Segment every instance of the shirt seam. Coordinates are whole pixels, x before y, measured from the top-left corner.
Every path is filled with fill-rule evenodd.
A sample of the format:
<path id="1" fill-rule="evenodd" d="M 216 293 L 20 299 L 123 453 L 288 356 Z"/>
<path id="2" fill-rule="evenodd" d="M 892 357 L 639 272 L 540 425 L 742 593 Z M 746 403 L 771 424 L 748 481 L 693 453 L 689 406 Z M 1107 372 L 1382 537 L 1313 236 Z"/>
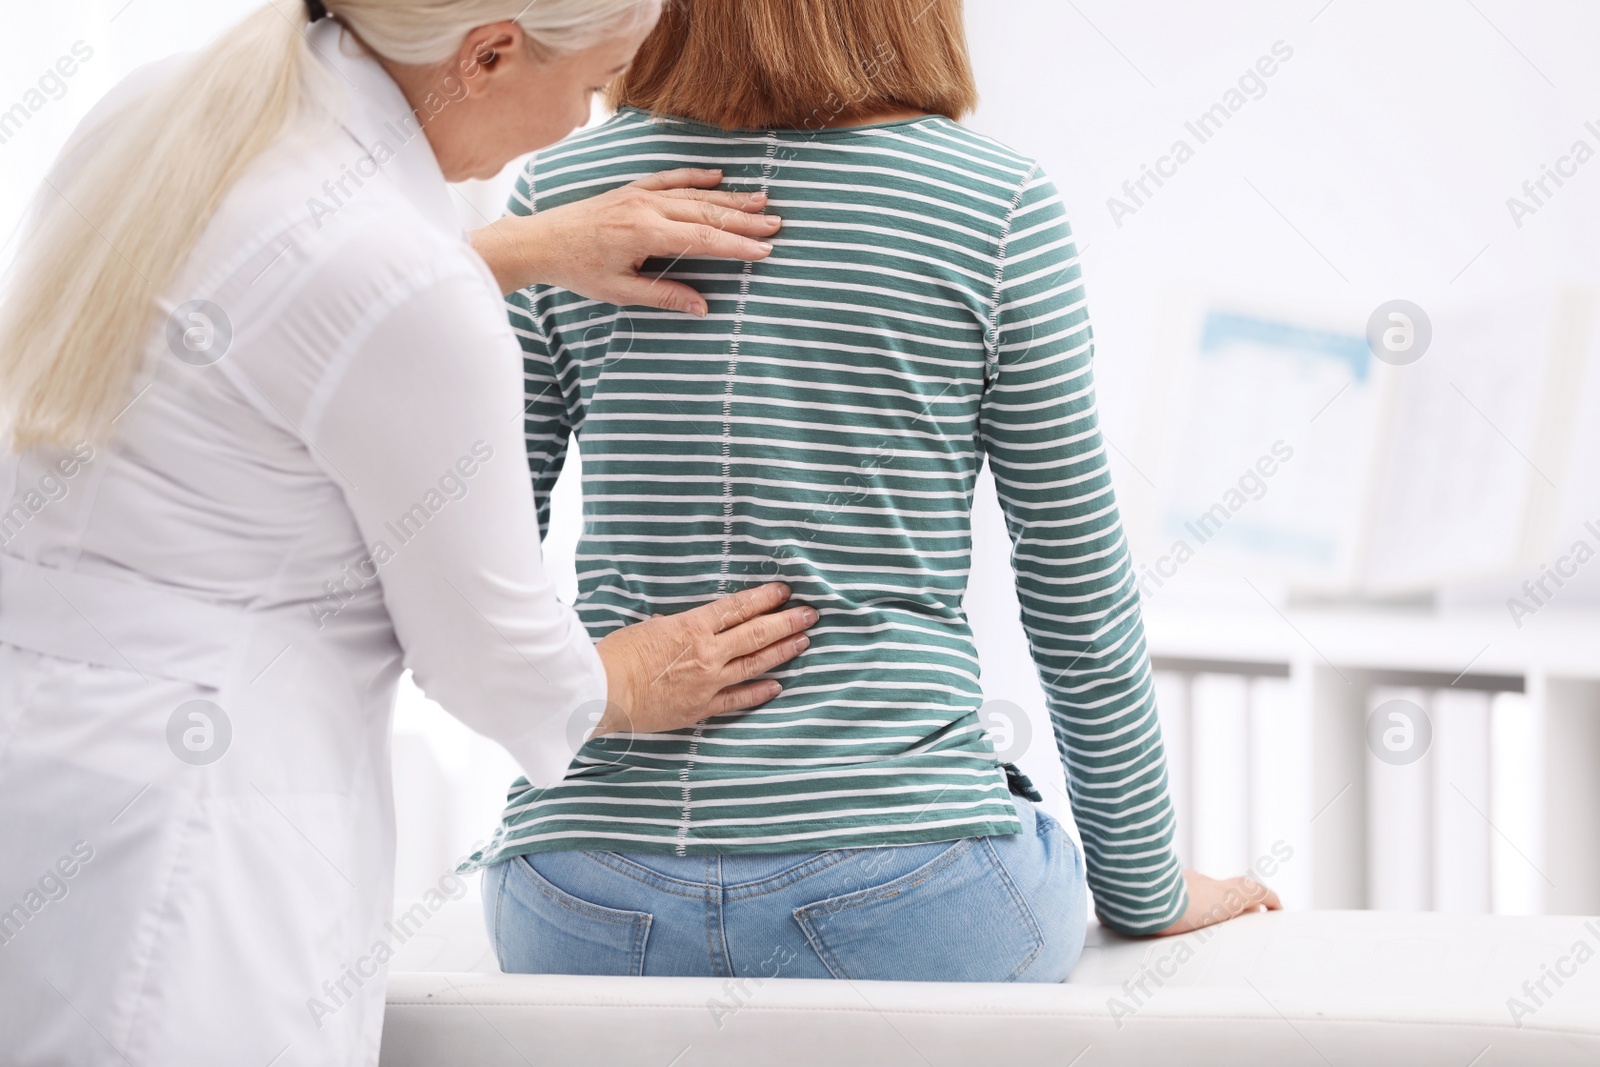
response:
<path id="1" fill-rule="evenodd" d="M 733 519 L 732 441 L 733 406 L 744 319 L 756 261 L 746 259 L 741 270 L 739 292 L 734 312 L 722 403 L 721 444 L 723 531 L 717 588 L 719 597 L 727 595 L 731 566 Z M 682 811 L 676 838 L 676 850 L 680 856 L 686 853 L 686 844 L 692 818 L 692 785 L 690 780 L 705 726 L 703 719 L 695 727 L 683 767 L 680 772 Z M 769 133 L 759 186 L 761 192 L 767 192 L 770 187 L 778 141 L 775 133 Z"/>
<path id="2" fill-rule="evenodd" d="M 1015 218 L 1020 207 L 1027 187 L 1039 171 L 1039 165 L 1035 162 L 1026 171 L 1014 191 L 1010 207 L 1001 228 L 996 253 L 996 262 L 993 288 L 990 296 L 987 323 L 985 362 L 986 379 L 991 368 L 998 377 L 1000 335 L 999 314 L 1005 280 L 1005 269 L 1008 244 Z"/>

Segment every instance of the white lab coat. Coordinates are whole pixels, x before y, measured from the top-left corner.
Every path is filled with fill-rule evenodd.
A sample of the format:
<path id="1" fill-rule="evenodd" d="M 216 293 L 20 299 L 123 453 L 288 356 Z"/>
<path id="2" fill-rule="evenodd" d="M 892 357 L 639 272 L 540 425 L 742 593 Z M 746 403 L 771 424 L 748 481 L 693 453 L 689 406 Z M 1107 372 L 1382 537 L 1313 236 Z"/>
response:
<path id="1" fill-rule="evenodd" d="M 405 937 L 390 927 L 394 836 L 389 741 L 395 686 L 404 667 L 444 707 L 510 750 L 533 780 L 558 780 L 572 754 L 566 728 L 575 710 L 606 695 L 603 666 L 573 613 L 558 603 L 538 557 L 537 527 L 522 446 L 520 354 L 491 277 L 458 226 L 449 188 L 397 85 L 329 20 L 310 33 L 334 74 L 328 122 L 310 115 L 232 191 L 166 300 L 178 324 L 151 337 L 145 374 L 106 444 L 6 458 L 0 469 L 0 1063 L 190 1067 L 376 1063 L 388 955 Z M 191 300 L 207 300 L 226 315 L 183 308 Z"/>

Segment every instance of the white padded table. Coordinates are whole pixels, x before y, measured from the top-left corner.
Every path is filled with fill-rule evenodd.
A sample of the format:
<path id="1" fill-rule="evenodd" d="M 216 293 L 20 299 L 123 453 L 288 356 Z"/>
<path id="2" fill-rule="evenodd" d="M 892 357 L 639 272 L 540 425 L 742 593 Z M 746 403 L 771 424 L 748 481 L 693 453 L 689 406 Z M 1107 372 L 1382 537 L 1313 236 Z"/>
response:
<path id="1" fill-rule="evenodd" d="M 1557 917 L 1520 918 L 1332 911 L 1256 915 L 1185 938 L 1131 941 L 1092 927 L 1083 959 L 1066 985 L 751 980 L 741 989 L 724 980 L 503 975 L 496 970 L 471 896 L 437 915 L 399 951 L 390 979 L 382 1067 L 581 1065 L 585 1067 L 759 1067 L 770 1064 L 882 1067 L 1011 1063 L 1055 1067 L 1150 1064 L 1500 1067 L 1549 1064 L 1600 1067 L 1600 921 Z M 1543 979 L 1548 993 L 1537 1005 L 1522 984 Z M 1532 1011 L 1515 1020 L 1507 998 L 1517 997 Z M 1562 985 L 1545 975 L 1560 966 Z"/>

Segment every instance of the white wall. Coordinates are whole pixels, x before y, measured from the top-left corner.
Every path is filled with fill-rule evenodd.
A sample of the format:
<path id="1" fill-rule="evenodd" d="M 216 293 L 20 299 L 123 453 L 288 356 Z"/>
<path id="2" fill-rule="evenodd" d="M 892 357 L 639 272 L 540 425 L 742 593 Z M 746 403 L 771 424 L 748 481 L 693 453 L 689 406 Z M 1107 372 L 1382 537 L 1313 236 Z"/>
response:
<path id="1" fill-rule="evenodd" d="M 1086 254 L 1106 423 L 1113 436 L 1134 423 L 1148 354 L 1168 286 L 1196 286 L 1354 309 L 1362 321 L 1375 304 L 1399 295 L 1428 307 L 1493 298 L 1509 291 L 1597 279 L 1600 256 L 1592 237 L 1600 223 L 1600 162 L 1586 168 L 1518 230 L 1504 202 L 1580 136 L 1600 145 L 1583 123 L 1600 119 L 1600 74 L 1588 52 L 1600 29 L 1600 8 L 1574 0 L 1406 0 L 1264 0 L 1202 4 L 1108 0 L 971 0 L 969 33 L 985 100 L 972 125 L 1039 158 L 1062 191 Z M 1115 225 L 1105 203 L 1185 132 L 1183 124 L 1205 110 L 1280 39 L 1294 51 L 1266 86 L 1136 214 Z"/>

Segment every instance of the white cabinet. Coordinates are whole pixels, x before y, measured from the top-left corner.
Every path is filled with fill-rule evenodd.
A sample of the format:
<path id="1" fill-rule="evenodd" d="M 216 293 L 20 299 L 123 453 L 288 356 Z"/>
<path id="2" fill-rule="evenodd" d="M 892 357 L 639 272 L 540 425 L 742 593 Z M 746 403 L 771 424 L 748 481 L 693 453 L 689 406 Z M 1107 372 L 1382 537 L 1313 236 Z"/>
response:
<path id="1" fill-rule="evenodd" d="M 1504 613 L 1272 608 L 1263 603 L 1259 612 L 1150 608 L 1145 619 L 1168 735 L 1183 857 L 1220 875 L 1228 871 L 1241 836 L 1253 858 L 1284 834 L 1304 864 L 1305 907 L 1600 914 L 1600 612 L 1544 612 L 1519 630 Z M 1216 774 L 1218 745 L 1239 748 L 1233 765 L 1248 781 L 1227 781 Z M 1409 703 L 1389 706 L 1369 733 L 1371 715 L 1392 699 Z"/>

